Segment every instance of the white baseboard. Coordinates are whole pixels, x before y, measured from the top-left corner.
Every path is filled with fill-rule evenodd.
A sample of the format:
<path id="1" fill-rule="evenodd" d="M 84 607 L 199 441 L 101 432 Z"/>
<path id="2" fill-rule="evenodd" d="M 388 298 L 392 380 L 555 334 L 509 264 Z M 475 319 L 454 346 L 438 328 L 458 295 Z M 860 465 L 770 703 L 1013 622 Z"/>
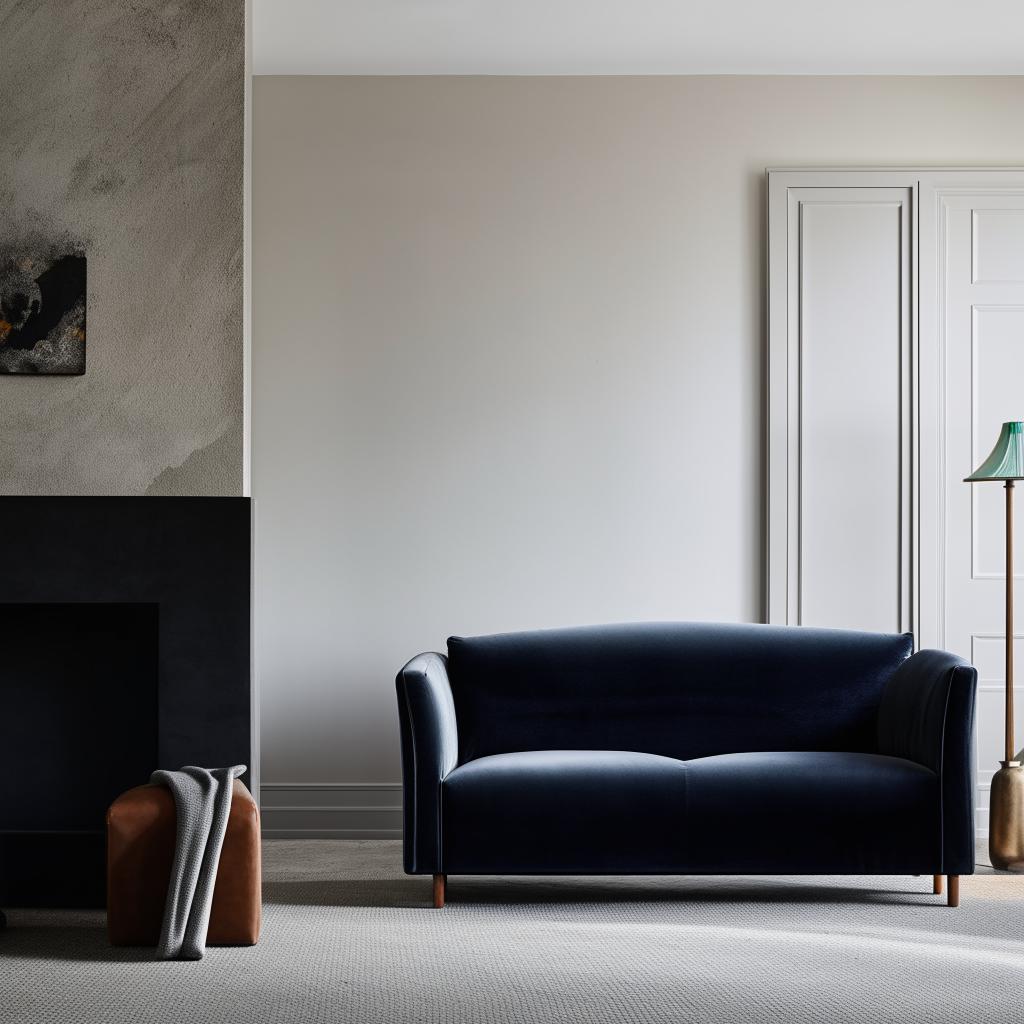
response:
<path id="1" fill-rule="evenodd" d="M 268 839 L 400 839 L 402 835 L 402 787 L 400 783 L 285 783 L 263 782 L 261 786 L 262 834 Z"/>

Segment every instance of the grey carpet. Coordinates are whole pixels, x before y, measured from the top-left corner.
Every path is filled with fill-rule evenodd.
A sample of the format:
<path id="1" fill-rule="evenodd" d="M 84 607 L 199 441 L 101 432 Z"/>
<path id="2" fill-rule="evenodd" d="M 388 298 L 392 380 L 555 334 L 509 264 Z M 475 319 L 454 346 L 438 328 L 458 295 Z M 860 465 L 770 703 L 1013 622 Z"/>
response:
<path id="1" fill-rule="evenodd" d="M 959 911 L 930 894 L 930 878 L 892 878 L 450 879 L 449 906 L 439 913 L 429 909 L 430 880 L 402 876 L 395 842 L 276 841 L 265 844 L 265 921 L 262 942 L 252 949 L 210 949 L 202 962 L 154 962 L 151 951 L 109 949 L 100 913 L 12 910 L 8 931 L 0 936 L 0 1019 L 6 1024 L 101 1024 L 263 1022 L 397 1024 L 404 1022 L 544 1022 L 794 1022 L 1010 1022 L 1024 1017 L 1024 878 L 988 873 L 964 879 Z"/>

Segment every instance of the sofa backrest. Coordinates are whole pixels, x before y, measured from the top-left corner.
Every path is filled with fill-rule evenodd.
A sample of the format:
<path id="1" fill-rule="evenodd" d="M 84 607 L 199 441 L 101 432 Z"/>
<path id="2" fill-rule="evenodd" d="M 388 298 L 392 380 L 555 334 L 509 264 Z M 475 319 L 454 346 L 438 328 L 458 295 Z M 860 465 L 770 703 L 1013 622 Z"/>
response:
<path id="1" fill-rule="evenodd" d="M 884 684 L 914 648 L 911 634 L 896 635 L 799 627 L 697 623 L 650 623 L 578 628 L 448 639 L 449 673 L 458 723 L 460 763 L 491 754 L 540 749 L 612 749 L 654 753 L 685 759 L 724 753 L 762 750 L 875 751 L 877 714 Z"/>

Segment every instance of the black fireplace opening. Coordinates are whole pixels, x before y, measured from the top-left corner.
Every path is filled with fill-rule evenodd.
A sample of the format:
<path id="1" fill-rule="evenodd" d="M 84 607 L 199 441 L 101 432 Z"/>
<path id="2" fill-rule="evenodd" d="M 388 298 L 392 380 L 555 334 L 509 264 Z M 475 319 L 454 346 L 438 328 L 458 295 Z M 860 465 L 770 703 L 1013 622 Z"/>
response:
<path id="1" fill-rule="evenodd" d="M 145 782 L 158 765 L 159 665 L 159 606 L 155 603 L 0 603 L 0 799 L 0 904 L 64 905 L 97 902 L 102 892 L 63 892 L 61 858 L 96 858 L 102 847 L 107 807 L 120 792 Z M 13 872 L 30 891 L 12 892 L 4 883 Z M 101 882 L 103 876 L 94 870 L 91 876 Z"/>

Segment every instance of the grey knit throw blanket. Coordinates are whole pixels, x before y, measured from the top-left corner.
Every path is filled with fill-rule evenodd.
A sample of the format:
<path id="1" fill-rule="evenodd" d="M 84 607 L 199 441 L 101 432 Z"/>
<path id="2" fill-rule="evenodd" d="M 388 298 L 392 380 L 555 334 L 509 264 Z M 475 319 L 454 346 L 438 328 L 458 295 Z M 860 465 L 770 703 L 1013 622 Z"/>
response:
<path id="1" fill-rule="evenodd" d="M 176 844 L 157 953 L 159 959 L 201 959 L 204 953 L 218 865 L 230 811 L 234 780 L 245 772 L 246 766 L 238 765 L 233 767 L 211 770 L 187 765 L 178 771 L 157 770 L 151 777 L 150 783 L 167 786 L 173 794 L 177 810 Z"/>

